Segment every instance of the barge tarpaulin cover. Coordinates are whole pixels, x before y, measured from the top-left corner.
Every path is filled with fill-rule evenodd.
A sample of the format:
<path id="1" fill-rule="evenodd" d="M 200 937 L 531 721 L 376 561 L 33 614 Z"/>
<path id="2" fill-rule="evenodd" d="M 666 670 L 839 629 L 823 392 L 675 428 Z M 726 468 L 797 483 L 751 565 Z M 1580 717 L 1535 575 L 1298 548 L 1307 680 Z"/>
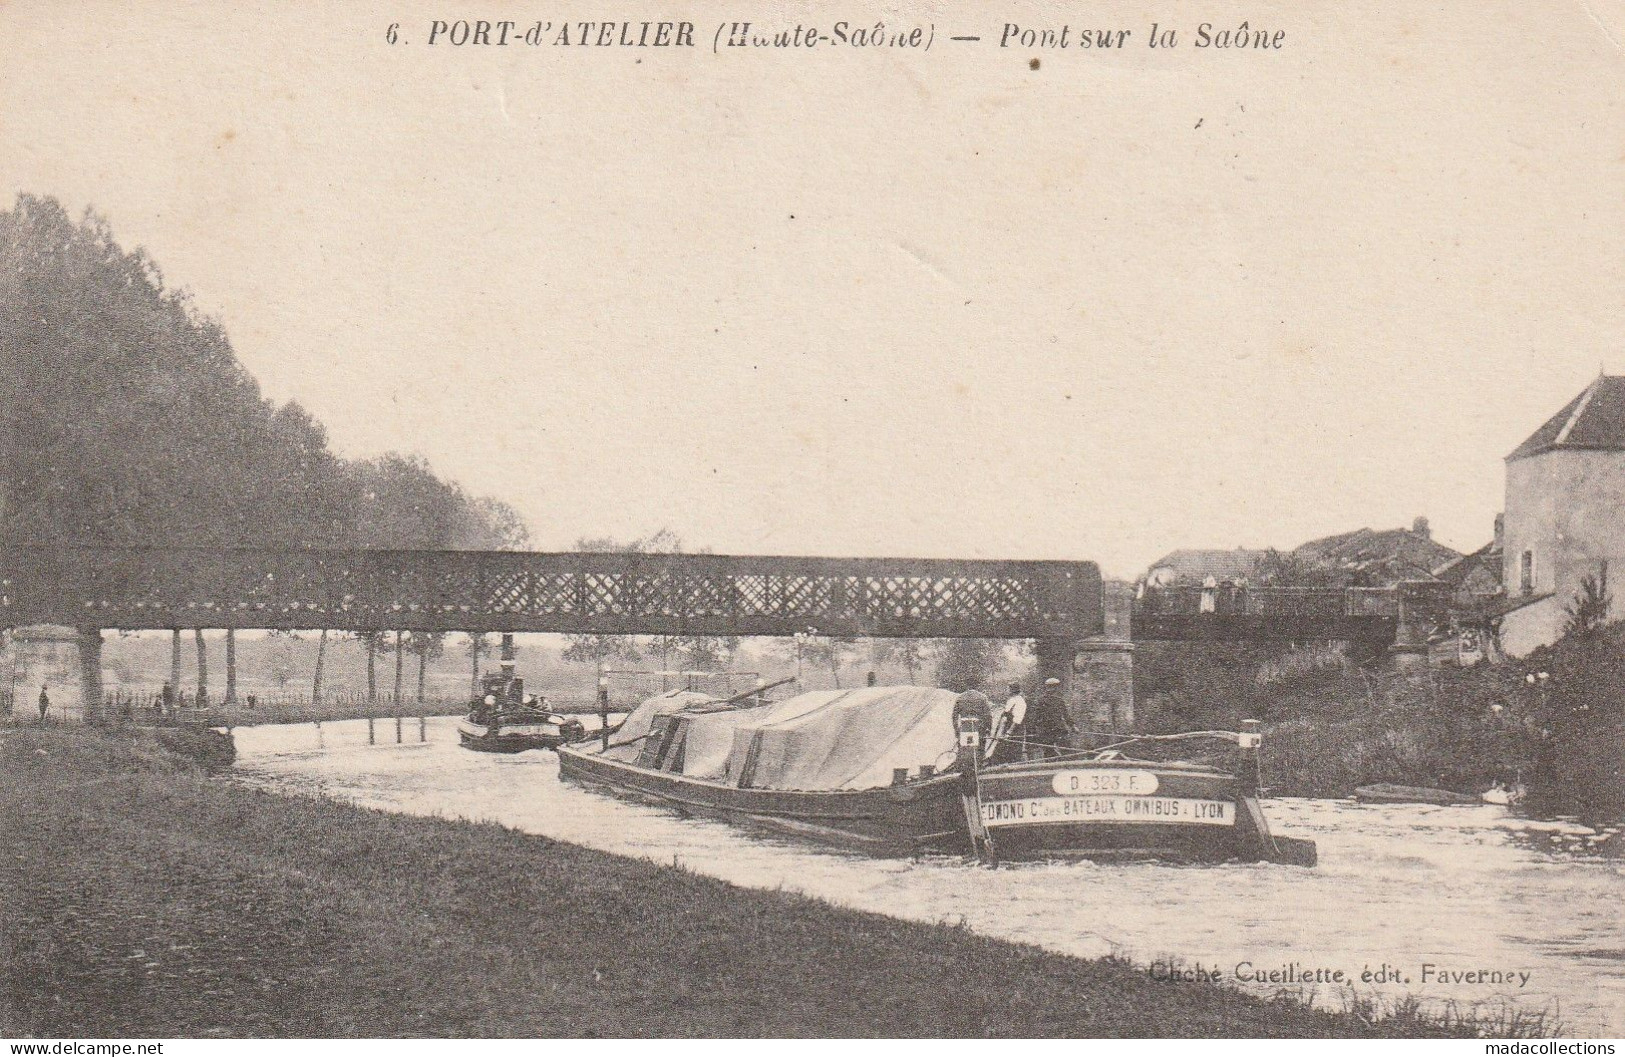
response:
<path id="1" fill-rule="evenodd" d="M 944 689 L 908 686 L 810 692 L 782 703 L 796 708 L 736 729 L 727 767 L 727 777 L 735 783 L 749 770 L 748 783 L 751 787 L 796 790 L 864 789 L 890 784 L 894 768 L 907 768 L 913 773 L 923 765 L 945 766 L 953 760 L 955 742 L 952 715 L 956 694 Z"/>
<path id="2" fill-rule="evenodd" d="M 638 761 L 650 731 L 672 724 L 661 767 L 686 776 L 738 785 L 744 776 L 751 787 L 792 790 L 862 789 L 889 785 L 896 767 L 917 773 L 922 765 L 945 766 L 953 760 L 955 738 L 951 716 L 956 695 L 947 690 L 908 686 L 808 692 L 776 703 L 753 707 L 725 707 L 703 694 L 677 690 L 647 699 L 630 715 L 607 756 L 627 762 Z"/>

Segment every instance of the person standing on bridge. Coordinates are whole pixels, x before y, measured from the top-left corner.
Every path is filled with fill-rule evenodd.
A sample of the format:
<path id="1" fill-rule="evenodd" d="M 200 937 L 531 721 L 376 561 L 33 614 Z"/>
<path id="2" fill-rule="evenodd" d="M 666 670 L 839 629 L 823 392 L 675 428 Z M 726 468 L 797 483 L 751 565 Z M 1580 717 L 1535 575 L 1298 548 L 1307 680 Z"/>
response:
<path id="1" fill-rule="evenodd" d="M 42 684 L 38 699 L 39 718 L 42 723 L 46 720 L 48 711 L 50 706 L 50 701 L 47 690 L 47 686 Z"/>
<path id="2" fill-rule="evenodd" d="M 1044 688 L 1028 712 L 1029 745 L 1034 759 L 1042 760 L 1050 756 L 1060 756 L 1070 745 L 1074 727 L 1061 691 L 1059 679 L 1052 677 L 1045 680 Z"/>

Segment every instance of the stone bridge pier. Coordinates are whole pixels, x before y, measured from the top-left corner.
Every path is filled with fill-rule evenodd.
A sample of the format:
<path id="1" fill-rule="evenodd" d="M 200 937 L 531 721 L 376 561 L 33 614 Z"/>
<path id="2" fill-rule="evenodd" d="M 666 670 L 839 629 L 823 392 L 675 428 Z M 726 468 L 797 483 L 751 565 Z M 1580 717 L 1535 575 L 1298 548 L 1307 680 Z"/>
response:
<path id="1" fill-rule="evenodd" d="M 1040 680 L 1058 677 L 1075 729 L 1129 733 L 1135 729 L 1132 624 L 1132 586 L 1113 581 L 1104 585 L 1104 632 L 1081 640 L 1054 638 L 1037 639 L 1037 656 Z"/>
<path id="2" fill-rule="evenodd" d="M 54 721 L 95 722 L 100 719 L 102 695 L 102 634 L 100 628 L 78 628 L 55 625 L 34 625 L 11 630 L 0 666 L 0 677 L 11 691 L 13 717 L 24 721 L 38 719 L 37 702 L 43 686 L 50 700 L 48 718 Z"/>
<path id="3" fill-rule="evenodd" d="M 1450 596 L 1445 586 L 1432 581 L 1404 581 L 1397 586 L 1398 616 L 1393 645 L 1388 649 L 1392 665 L 1396 671 L 1410 673 L 1426 671 L 1429 667 L 1430 633 L 1448 621 Z"/>

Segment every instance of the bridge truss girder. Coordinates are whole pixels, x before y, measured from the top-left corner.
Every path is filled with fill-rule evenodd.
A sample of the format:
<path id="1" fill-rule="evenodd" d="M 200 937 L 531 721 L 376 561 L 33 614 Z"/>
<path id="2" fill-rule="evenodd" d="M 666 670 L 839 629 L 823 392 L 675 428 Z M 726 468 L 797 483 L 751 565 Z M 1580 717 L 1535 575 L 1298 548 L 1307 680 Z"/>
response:
<path id="1" fill-rule="evenodd" d="M 1075 640 L 1099 633 L 1103 625 L 1101 576 L 1089 562 L 815 558 L 681 554 L 296 550 L 16 546 L 0 549 L 0 627 L 51 624 L 126 630 L 203 628 L 525 632 L 655 635 L 782 636 L 808 632 L 838 636 L 1034 638 Z"/>

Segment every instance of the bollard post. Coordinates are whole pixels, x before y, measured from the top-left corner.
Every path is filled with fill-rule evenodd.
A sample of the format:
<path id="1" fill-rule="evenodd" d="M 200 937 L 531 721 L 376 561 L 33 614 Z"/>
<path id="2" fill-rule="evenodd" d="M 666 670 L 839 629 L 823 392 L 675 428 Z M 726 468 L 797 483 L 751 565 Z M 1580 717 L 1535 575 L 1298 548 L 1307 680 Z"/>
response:
<path id="1" fill-rule="evenodd" d="M 1261 792 L 1260 748 L 1261 744 L 1261 722 L 1255 719 L 1242 720 L 1242 731 L 1238 737 L 1238 748 L 1240 759 L 1239 776 L 1244 792 L 1249 795 L 1258 796 Z"/>
<path id="2" fill-rule="evenodd" d="M 601 725 L 601 753 L 606 751 L 609 746 L 609 701 L 608 678 L 607 673 L 601 670 L 598 682 L 598 700 Z"/>
<path id="3" fill-rule="evenodd" d="M 426 743 L 426 715 L 419 715 L 419 727 L 420 743 Z"/>
<path id="4" fill-rule="evenodd" d="M 369 715 L 367 719 L 368 741 L 369 746 L 375 745 L 375 719 Z"/>
<path id="5" fill-rule="evenodd" d="M 962 806 L 973 851 L 984 862 L 994 861 L 995 855 L 990 837 L 982 821 L 978 785 L 978 775 L 981 753 L 981 730 L 979 721 L 973 717 L 962 717 L 958 719 L 957 764 L 960 770 L 961 798 Z"/>
<path id="6" fill-rule="evenodd" d="M 402 718 L 397 707 L 397 715 L 395 718 L 395 723 L 396 743 L 400 745 L 403 741 L 402 726 Z"/>

